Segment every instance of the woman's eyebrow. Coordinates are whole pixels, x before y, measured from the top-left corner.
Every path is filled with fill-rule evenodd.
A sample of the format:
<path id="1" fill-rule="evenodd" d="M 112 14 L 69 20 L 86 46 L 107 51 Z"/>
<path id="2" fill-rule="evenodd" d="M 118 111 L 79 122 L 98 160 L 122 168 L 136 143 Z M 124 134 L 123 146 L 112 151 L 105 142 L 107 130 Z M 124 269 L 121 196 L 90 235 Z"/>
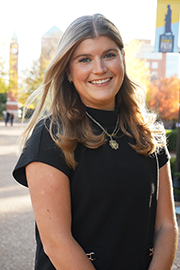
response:
<path id="1" fill-rule="evenodd" d="M 114 48 L 110 48 L 112 49 L 109 49 L 103 52 L 104 53 L 108 53 L 106 52 L 112 51 L 119 52 L 119 49 Z"/>

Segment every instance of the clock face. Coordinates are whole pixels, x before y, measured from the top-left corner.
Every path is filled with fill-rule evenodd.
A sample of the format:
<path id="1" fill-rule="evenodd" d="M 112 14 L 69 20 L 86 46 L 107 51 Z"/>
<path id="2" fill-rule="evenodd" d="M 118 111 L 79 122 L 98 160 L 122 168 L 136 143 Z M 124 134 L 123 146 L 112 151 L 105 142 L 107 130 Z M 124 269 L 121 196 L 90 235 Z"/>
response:
<path id="1" fill-rule="evenodd" d="M 13 47 L 12 49 L 11 47 L 11 51 L 14 55 L 15 54 L 17 53 L 17 48 Z"/>

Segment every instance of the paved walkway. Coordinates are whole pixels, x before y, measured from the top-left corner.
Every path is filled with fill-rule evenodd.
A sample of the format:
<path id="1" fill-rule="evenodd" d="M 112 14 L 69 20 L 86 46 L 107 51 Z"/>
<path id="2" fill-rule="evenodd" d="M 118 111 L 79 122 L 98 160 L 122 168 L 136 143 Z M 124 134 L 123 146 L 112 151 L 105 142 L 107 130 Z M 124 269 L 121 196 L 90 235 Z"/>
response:
<path id="1" fill-rule="evenodd" d="M 15 153 L 17 149 L 17 141 L 21 131 L 20 124 L 15 122 L 13 127 L 9 126 L 9 125 L 5 127 L 3 122 L 0 122 L 0 270 L 33 270 L 35 249 L 34 230 L 34 218 L 28 191 L 28 189 L 15 182 L 11 174 L 12 171 L 17 159 L 17 157 Z M 172 270 L 180 270 L 180 235 L 179 237 L 179 246 L 176 258 Z M 180 215 L 177 216 L 179 227 L 180 229 Z"/>
<path id="2" fill-rule="evenodd" d="M 15 153 L 17 149 L 17 141 L 21 131 L 20 124 L 14 123 L 13 127 L 9 126 L 5 127 L 3 122 L 0 122 L 0 270 L 33 270 L 35 249 L 34 230 L 34 217 L 32 211 L 28 190 L 28 189 L 16 183 L 11 175 L 12 170 L 16 162 L 17 157 Z"/>

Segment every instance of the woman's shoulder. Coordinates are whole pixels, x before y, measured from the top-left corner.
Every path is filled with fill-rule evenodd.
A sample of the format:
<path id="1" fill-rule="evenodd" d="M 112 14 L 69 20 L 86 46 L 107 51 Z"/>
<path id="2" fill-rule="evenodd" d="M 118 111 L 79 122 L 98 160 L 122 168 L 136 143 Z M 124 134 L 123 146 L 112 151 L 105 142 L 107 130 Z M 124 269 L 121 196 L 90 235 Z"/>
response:
<path id="1" fill-rule="evenodd" d="M 50 116 L 48 117 L 46 117 L 39 120 L 35 125 L 33 129 L 33 130 L 32 134 L 36 134 L 36 132 L 42 132 L 47 130 L 48 131 L 50 127 L 50 124 L 52 120 L 52 117 Z"/>
<path id="2" fill-rule="evenodd" d="M 39 161 L 43 160 L 48 159 L 49 155 L 49 149 L 56 149 L 57 147 L 55 142 L 52 137 L 50 133 L 50 128 L 51 118 L 50 120 L 49 116 L 38 121 L 34 127 L 31 134 L 26 142 L 20 157 L 19 162 L 24 164 L 27 163 L 34 161 Z"/>
<path id="3" fill-rule="evenodd" d="M 45 140 L 49 140 L 49 143 L 53 143 L 53 138 L 56 138 L 57 130 L 57 123 L 52 123 L 52 125 L 51 127 L 52 117 L 50 116 L 47 117 L 42 119 L 38 121 L 34 127 L 31 135 L 27 141 L 25 148 L 27 148 L 30 144 L 34 143 L 39 145 L 41 141 Z"/>
<path id="4" fill-rule="evenodd" d="M 49 165 L 54 167 L 63 172 L 69 177 L 70 171 L 65 161 L 64 155 L 61 149 L 57 145 L 55 141 L 51 136 L 50 131 L 51 119 L 48 117 L 39 121 L 35 126 L 31 135 L 28 140 L 18 161 L 14 170 L 13 175 L 18 182 L 23 183 L 27 185 L 25 173 L 25 167 L 32 162 L 41 162 Z M 56 133 L 56 124 L 53 124 L 52 129 L 55 137 Z"/>

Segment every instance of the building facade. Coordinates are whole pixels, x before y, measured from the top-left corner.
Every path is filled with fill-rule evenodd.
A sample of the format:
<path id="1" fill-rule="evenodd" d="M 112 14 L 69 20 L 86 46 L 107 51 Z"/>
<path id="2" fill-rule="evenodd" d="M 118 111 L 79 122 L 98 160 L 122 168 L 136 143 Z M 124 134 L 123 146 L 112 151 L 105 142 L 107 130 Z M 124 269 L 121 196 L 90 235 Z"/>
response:
<path id="1" fill-rule="evenodd" d="M 50 62 L 52 59 L 54 55 L 58 44 L 63 33 L 60 29 L 55 26 L 54 26 L 49 30 L 42 36 L 41 43 L 41 59 L 42 63 L 44 61 Z"/>
<path id="2" fill-rule="evenodd" d="M 146 59 L 146 65 L 149 69 L 151 73 L 151 77 L 153 81 L 154 80 L 158 78 L 165 78 L 173 76 L 179 76 L 179 53 L 164 53 L 154 52 L 154 48 L 151 44 L 151 40 L 138 40 L 141 42 L 141 46 L 138 53 L 137 52 L 136 57 L 139 59 Z"/>

